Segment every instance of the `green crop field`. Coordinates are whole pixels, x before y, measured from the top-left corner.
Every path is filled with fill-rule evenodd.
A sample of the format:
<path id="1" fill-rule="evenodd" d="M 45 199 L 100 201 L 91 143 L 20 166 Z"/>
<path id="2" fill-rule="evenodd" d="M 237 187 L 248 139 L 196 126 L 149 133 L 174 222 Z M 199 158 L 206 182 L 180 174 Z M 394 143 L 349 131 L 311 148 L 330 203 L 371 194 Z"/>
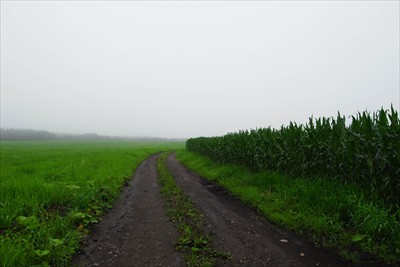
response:
<path id="1" fill-rule="evenodd" d="M 187 140 L 187 150 L 178 151 L 178 157 L 186 166 L 204 177 L 219 183 L 246 202 L 257 209 L 269 219 L 280 225 L 305 235 L 315 243 L 334 248 L 345 257 L 355 261 L 359 260 L 361 254 L 354 249 L 370 253 L 387 262 L 400 262 L 400 119 L 397 111 L 392 108 L 388 110 L 382 109 L 374 113 L 362 112 L 352 117 L 350 122 L 346 124 L 346 117 L 339 115 L 335 118 L 311 118 L 306 126 L 293 123 L 279 129 L 265 128 L 228 134 L 218 137 L 200 137 Z"/>
<path id="2" fill-rule="evenodd" d="M 228 134 L 220 137 L 207 138 L 203 137 L 190 139 L 187 142 L 187 149 L 207 156 L 218 162 L 225 163 L 234 163 L 245 167 L 252 171 L 276 171 L 296 176 L 309 176 L 332 177 L 345 182 L 355 182 L 371 190 L 389 203 L 400 203 L 400 119 L 397 111 L 392 108 L 388 110 L 382 109 L 371 114 L 365 111 L 352 117 L 351 122 L 347 126 L 345 117 L 338 114 L 337 118 L 310 118 L 306 125 L 299 125 L 290 121 L 289 126 L 283 126 L 278 130 L 267 128 Z"/>
<path id="3" fill-rule="evenodd" d="M 97 141 L 78 142 L 74 141 L 27 141 L 13 142 L 0 142 L 0 266 L 63 265 L 68 265 L 72 255 L 78 248 L 83 236 L 88 232 L 86 226 L 93 222 L 97 222 L 104 211 L 109 208 L 118 195 L 120 189 L 140 163 L 151 154 L 162 151 L 168 151 L 184 147 L 183 143 L 139 143 L 116 141 L 101 142 Z"/>

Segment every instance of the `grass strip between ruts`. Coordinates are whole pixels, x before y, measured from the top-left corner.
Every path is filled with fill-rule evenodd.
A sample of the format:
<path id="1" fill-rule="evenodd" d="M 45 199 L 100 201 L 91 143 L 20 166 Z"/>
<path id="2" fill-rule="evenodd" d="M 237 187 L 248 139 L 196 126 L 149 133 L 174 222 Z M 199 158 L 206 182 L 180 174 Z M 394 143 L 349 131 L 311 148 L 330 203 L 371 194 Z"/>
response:
<path id="1" fill-rule="evenodd" d="M 218 251 L 213 248 L 210 236 L 206 234 L 200 229 L 203 222 L 203 216 L 196 208 L 191 201 L 189 197 L 185 195 L 181 188 L 178 187 L 174 179 L 170 173 L 166 164 L 166 158 L 167 154 L 163 153 L 157 160 L 157 168 L 159 176 L 159 182 L 161 186 L 161 192 L 166 202 L 168 209 L 167 213 L 170 220 L 176 223 L 178 231 L 180 236 L 176 245 L 177 250 L 182 251 L 184 254 L 187 266 L 214 266 L 217 260 L 226 260 L 230 257 L 226 253 Z"/>

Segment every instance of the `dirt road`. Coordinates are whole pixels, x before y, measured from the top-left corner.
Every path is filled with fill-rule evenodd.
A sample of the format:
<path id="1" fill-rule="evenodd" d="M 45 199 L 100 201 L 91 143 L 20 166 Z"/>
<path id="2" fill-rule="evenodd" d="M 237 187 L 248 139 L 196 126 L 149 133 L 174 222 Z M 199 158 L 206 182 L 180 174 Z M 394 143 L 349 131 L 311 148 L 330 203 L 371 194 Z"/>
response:
<path id="1" fill-rule="evenodd" d="M 103 219 L 99 224 L 95 225 L 91 237 L 87 246 L 83 249 L 82 254 L 73 259 L 74 266 L 116 266 L 120 267 L 129 266 L 185 266 L 182 257 L 175 249 L 175 245 L 178 235 L 173 223 L 168 221 L 159 190 L 157 179 L 156 161 L 157 157 L 154 155 L 143 162 L 137 169 L 129 187 L 125 187 L 119 199 L 115 205 Z"/>
<path id="2" fill-rule="evenodd" d="M 169 155 L 167 164 L 178 185 L 186 192 L 200 211 L 204 214 L 205 230 L 213 236 L 214 246 L 219 250 L 230 253 L 233 258 L 222 266 L 346 266 L 347 264 L 328 252 L 314 248 L 310 243 L 286 231 L 281 230 L 269 223 L 255 212 L 218 186 L 207 182 L 186 169 L 176 160 L 174 155 Z M 88 245 L 73 261 L 75 265 L 94 266 L 185 266 L 182 255 L 175 251 L 175 245 L 178 235 L 174 225 L 167 219 L 160 194 L 157 179 L 156 162 L 157 156 L 152 156 L 139 166 L 133 178 L 131 187 L 125 188 L 115 207 L 109 212 L 102 222 L 96 225 Z"/>

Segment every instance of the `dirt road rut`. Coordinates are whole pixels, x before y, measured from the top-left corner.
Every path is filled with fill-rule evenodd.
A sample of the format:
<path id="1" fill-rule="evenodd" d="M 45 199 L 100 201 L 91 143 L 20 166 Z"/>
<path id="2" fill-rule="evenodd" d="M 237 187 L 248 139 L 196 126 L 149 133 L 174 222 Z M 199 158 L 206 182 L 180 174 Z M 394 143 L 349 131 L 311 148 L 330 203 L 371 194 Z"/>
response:
<path id="1" fill-rule="evenodd" d="M 204 215 L 204 219 L 208 229 L 214 237 L 214 245 L 217 249 L 228 252 L 232 255 L 232 260 L 224 264 L 227 266 L 346 266 L 347 264 L 339 260 L 337 256 L 315 248 L 309 243 L 288 232 L 280 230 L 262 218 L 254 211 L 232 196 L 220 187 L 205 181 L 198 176 L 184 168 L 180 163 L 176 161 L 175 157 L 172 153 L 167 160 L 167 164 L 178 185 L 187 193 L 194 203 Z"/>
<path id="2" fill-rule="evenodd" d="M 160 194 L 157 179 L 156 160 L 158 156 L 151 156 L 140 165 L 136 171 L 129 187 L 125 187 L 119 199 L 115 205 L 103 219 L 100 223 L 94 226 L 92 234 L 88 244 L 83 250 L 73 261 L 75 266 L 117 266 L 121 267 L 128 266 L 185 266 L 182 257 L 175 249 L 176 240 L 178 239 L 178 234 L 172 222 L 169 222 L 166 215 L 163 201 Z"/>
<path id="3" fill-rule="evenodd" d="M 268 222 L 251 209 L 217 185 L 207 182 L 183 167 L 175 158 L 174 154 L 170 154 L 167 160 L 168 168 L 178 184 L 192 200 L 197 207 L 204 215 L 204 230 L 213 236 L 214 247 L 220 251 L 228 252 L 231 256 L 230 260 L 219 265 L 223 266 L 344 266 L 348 265 L 329 252 L 314 248 L 310 243 L 286 231 L 281 230 Z M 157 179 L 156 163 L 158 156 L 154 155 L 145 160 L 137 169 L 132 180 L 132 185 L 124 188 L 118 201 L 100 223 L 94 226 L 92 234 L 86 247 L 73 260 L 73 266 L 185 266 L 182 255 L 176 251 L 175 246 L 178 236 L 176 228 L 167 218 Z"/>

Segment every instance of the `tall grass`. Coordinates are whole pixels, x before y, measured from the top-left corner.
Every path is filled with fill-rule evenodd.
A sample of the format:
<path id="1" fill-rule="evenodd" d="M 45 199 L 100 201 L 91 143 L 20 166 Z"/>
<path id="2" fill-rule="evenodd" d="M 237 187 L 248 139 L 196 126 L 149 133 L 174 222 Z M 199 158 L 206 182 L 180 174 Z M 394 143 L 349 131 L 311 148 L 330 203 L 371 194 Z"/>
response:
<path id="1" fill-rule="evenodd" d="M 400 122 L 398 112 L 392 107 L 388 110 L 382 109 L 372 113 L 365 111 L 352 116 L 350 123 L 346 125 L 346 117 L 339 113 L 336 118 L 310 118 L 308 123 L 304 125 L 292 122 L 287 126 L 283 126 L 278 130 L 270 128 L 265 128 L 228 134 L 220 137 L 202 137 L 190 139 L 186 142 L 187 150 L 205 155 L 220 163 L 232 163 L 244 166 L 253 171 L 269 170 L 283 172 L 293 176 L 322 177 L 335 177 L 345 182 L 355 182 L 377 194 L 388 203 L 400 204 Z"/>

